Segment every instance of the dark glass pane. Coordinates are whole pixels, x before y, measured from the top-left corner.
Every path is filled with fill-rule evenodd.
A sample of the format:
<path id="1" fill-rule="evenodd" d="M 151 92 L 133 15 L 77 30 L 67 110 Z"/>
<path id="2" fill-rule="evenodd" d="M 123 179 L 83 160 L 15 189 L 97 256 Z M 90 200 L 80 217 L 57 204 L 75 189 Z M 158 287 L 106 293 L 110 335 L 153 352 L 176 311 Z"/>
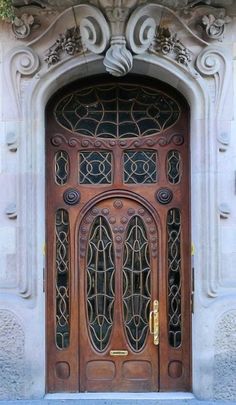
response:
<path id="1" fill-rule="evenodd" d="M 108 345 L 112 329 L 114 315 L 115 281 L 114 252 L 110 229 L 108 223 L 102 216 L 98 216 L 93 223 L 89 237 L 86 262 L 87 286 L 87 309 L 89 330 L 92 342 L 98 351 L 104 351 Z"/>
<path id="2" fill-rule="evenodd" d="M 157 180 L 157 156 L 156 152 L 148 151 L 126 151 L 124 154 L 124 183 L 134 183 L 138 184 L 151 183 L 155 183 Z"/>
<path id="3" fill-rule="evenodd" d="M 172 150 L 168 152 L 167 159 L 167 173 L 168 181 L 172 184 L 178 184 L 180 181 L 182 176 L 182 172 L 181 157 L 179 152 L 174 150 Z"/>
<path id="4" fill-rule="evenodd" d="M 99 85 L 79 90 L 64 97 L 57 105 L 54 112 L 55 118 L 60 125 L 74 132 L 77 132 L 82 135 L 109 138 L 114 138 L 119 137 L 124 138 L 140 136 L 149 136 L 168 128 L 176 122 L 180 115 L 180 110 L 178 104 L 168 96 L 160 91 L 143 86 L 131 85 L 118 83 L 109 85 Z"/>
<path id="5" fill-rule="evenodd" d="M 169 339 L 169 344 L 173 347 L 179 347 L 181 343 L 181 330 L 182 326 L 181 317 L 181 224 L 180 209 L 174 208 L 169 211 L 167 217 L 167 224 L 168 246 L 168 309 L 169 325 L 168 329 Z"/>
<path id="6" fill-rule="evenodd" d="M 109 152 L 79 152 L 79 184 L 110 184 L 112 181 L 112 154 Z"/>
<path id="7" fill-rule="evenodd" d="M 69 347 L 69 340 L 70 330 L 69 321 L 70 315 L 69 300 L 69 271 L 70 267 L 69 256 L 69 216 L 67 211 L 63 209 L 58 209 L 56 212 L 56 221 L 55 225 L 56 243 L 56 333 L 56 337 L 55 337 L 57 348 L 62 349 Z"/>
<path id="8" fill-rule="evenodd" d="M 55 180 L 56 184 L 60 185 L 64 185 L 67 182 L 69 174 L 69 157 L 66 151 L 58 151 L 55 156 Z"/>
<path id="9" fill-rule="evenodd" d="M 148 328 L 151 294 L 151 282 L 150 278 L 151 274 L 149 244 L 144 223 L 140 217 L 135 216 L 129 221 L 124 247 L 123 272 L 123 312 L 125 329 L 128 340 L 133 350 L 137 352 L 142 350 L 146 342 L 149 331 Z"/>

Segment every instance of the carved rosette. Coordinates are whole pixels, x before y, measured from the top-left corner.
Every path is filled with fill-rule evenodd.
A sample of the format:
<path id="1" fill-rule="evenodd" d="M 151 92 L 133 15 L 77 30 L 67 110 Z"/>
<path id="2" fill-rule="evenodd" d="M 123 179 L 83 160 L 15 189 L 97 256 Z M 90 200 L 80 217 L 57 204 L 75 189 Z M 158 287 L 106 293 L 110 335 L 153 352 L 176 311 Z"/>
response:
<path id="1" fill-rule="evenodd" d="M 29 15 L 25 13 L 20 16 L 22 17 L 15 17 L 12 23 L 12 29 L 17 39 L 23 39 L 27 38 L 30 34 L 31 32 L 31 28 L 35 22 L 34 19 L 33 15 Z"/>
<path id="2" fill-rule="evenodd" d="M 114 76 L 119 77 L 126 75 L 132 68 L 133 64 L 133 57 L 130 51 L 126 47 L 126 42 L 125 38 L 121 36 L 117 36 L 112 39 L 110 48 L 107 51 L 103 62 L 106 68 L 107 72 Z"/>
<path id="3" fill-rule="evenodd" d="M 211 14 L 202 16 L 202 24 L 205 28 L 206 35 L 211 39 L 217 39 L 221 38 L 224 33 L 225 29 L 225 25 L 231 22 L 231 18 L 227 16 L 225 16 L 225 12 L 224 10 L 220 13 L 219 17 L 217 17 Z"/>

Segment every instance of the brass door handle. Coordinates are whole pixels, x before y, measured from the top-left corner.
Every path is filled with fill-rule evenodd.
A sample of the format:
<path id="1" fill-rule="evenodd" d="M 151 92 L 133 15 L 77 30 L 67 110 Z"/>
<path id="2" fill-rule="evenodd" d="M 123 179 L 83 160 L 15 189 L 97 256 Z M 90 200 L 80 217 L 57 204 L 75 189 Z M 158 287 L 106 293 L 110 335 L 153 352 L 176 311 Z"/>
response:
<path id="1" fill-rule="evenodd" d="M 150 334 L 153 335 L 153 341 L 154 345 L 158 345 L 159 343 L 159 304 L 158 300 L 154 300 L 153 305 L 153 310 L 150 311 L 149 318 L 149 324 Z"/>

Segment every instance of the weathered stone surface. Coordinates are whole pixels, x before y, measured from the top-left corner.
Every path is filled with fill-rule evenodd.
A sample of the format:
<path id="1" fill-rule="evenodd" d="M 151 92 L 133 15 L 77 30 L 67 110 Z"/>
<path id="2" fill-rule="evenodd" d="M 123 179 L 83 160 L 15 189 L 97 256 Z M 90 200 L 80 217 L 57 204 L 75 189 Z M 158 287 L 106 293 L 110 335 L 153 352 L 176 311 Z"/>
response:
<path id="1" fill-rule="evenodd" d="M 214 395 L 216 399 L 232 400 L 236 400 L 236 311 L 232 310 L 224 314 L 216 326 L 215 333 L 215 348 L 214 371 Z"/>
<path id="2" fill-rule="evenodd" d="M 16 399 L 22 397 L 24 394 L 24 379 L 25 375 L 24 370 L 24 340 L 25 342 L 24 332 L 20 322 L 12 312 L 8 310 L 0 310 L 0 399 Z"/>

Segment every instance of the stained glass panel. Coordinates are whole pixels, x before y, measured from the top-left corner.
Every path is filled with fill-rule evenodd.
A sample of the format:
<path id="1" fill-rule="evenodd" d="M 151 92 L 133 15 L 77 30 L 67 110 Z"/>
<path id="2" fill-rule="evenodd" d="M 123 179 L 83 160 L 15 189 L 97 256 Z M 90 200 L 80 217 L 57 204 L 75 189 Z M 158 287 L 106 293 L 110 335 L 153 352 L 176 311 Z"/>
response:
<path id="1" fill-rule="evenodd" d="M 172 184 L 177 184 L 180 182 L 182 175 L 182 167 L 181 156 L 179 152 L 174 150 L 170 150 L 168 153 L 167 158 L 167 173 L 168 181 Z"/>
<path id="2" fill-rule="evenodd" d="M 79 152 L 79 180 L 80 184 L 111 184 L 112 180 L 112 154 L 109 152 Z"/>
<path id="3" fill-rule="evenodd" d="M 115 282 L 114 277 L 115 273 L 113 244 L 109 226 L 105 218 L 101 216 L 98 216 L 93 223 L 89 237 L 86 262 L 87 284 L 87 314 L 91 339 L 97 350 L 101 352 L 105 350 L 109 342 L 112 329 L 114 314 Z"/>
<path id="4" fill-rule="evenodd" d="M 157 153 L 150 151 L 126 151 L 124 154 L 124 183 L 134 183 L 138 184 L 151 183 L 155 183 L 157 180 Z"/>
<path id="5" fill-rule="evenodd" d="M 149 244 L 145 227 L 142 219 L 138 215 L 131 218 L 129 223 L 124 246 L 123 273 L 123 312 L 125 329 L 128 340 L 133 350 L 137 352 L 142 350 L 146 342 L 148 334 L 148 322 L 150 309 L 151 291 L 151 276 L 150 259 Z"/>
<path id="6" fill-rule="evenodd" d="M 58 103 L 54 111 L 54 115 L 57 122 L 63 127 L 73 132 L 90 137 L 105 138 L 129 138 L 152 135 L 160 132 L 170 127 L 178 121 L 180 114 L 180 109 L 176 101 L 160 91 L 147 87 L 128 84 L 117 83 L 115 84 L 99 85 L 82 89 L 65 96 Z"/>
<path id="7" fill-rule="evenodd" d="M 181 330 L 182 326 L 181 321 L 181 220 L 180 209 L 174 208 L 169 211 L 167 217 L 167 224 L 168 246 L 168 302 L 169 328 L 169 343 L 172 347 L 176 347 L 180 346 L 181 342 Z"/>
<path id="8" fill-rule="evenodd" d="M 69 157 L 66 151 L 58 151 L 55 156 L 55 182 L 59 185 L 63 185 L 67 182 L 69 174 Z"/>
<path id="9" fill-rule="evenodd" d="M 56 212 L 56 222 L 55 226 L 56 240 L 56 344 L 59 349 L 66 349 L 69 345 L 69 339 L 70 331 L 69 320 L 70 316 L 69 299 L 69 272 L 70 268 L 69 255 L 69 216 L 67 211 L 63 209 L 58 209 Z"/>

